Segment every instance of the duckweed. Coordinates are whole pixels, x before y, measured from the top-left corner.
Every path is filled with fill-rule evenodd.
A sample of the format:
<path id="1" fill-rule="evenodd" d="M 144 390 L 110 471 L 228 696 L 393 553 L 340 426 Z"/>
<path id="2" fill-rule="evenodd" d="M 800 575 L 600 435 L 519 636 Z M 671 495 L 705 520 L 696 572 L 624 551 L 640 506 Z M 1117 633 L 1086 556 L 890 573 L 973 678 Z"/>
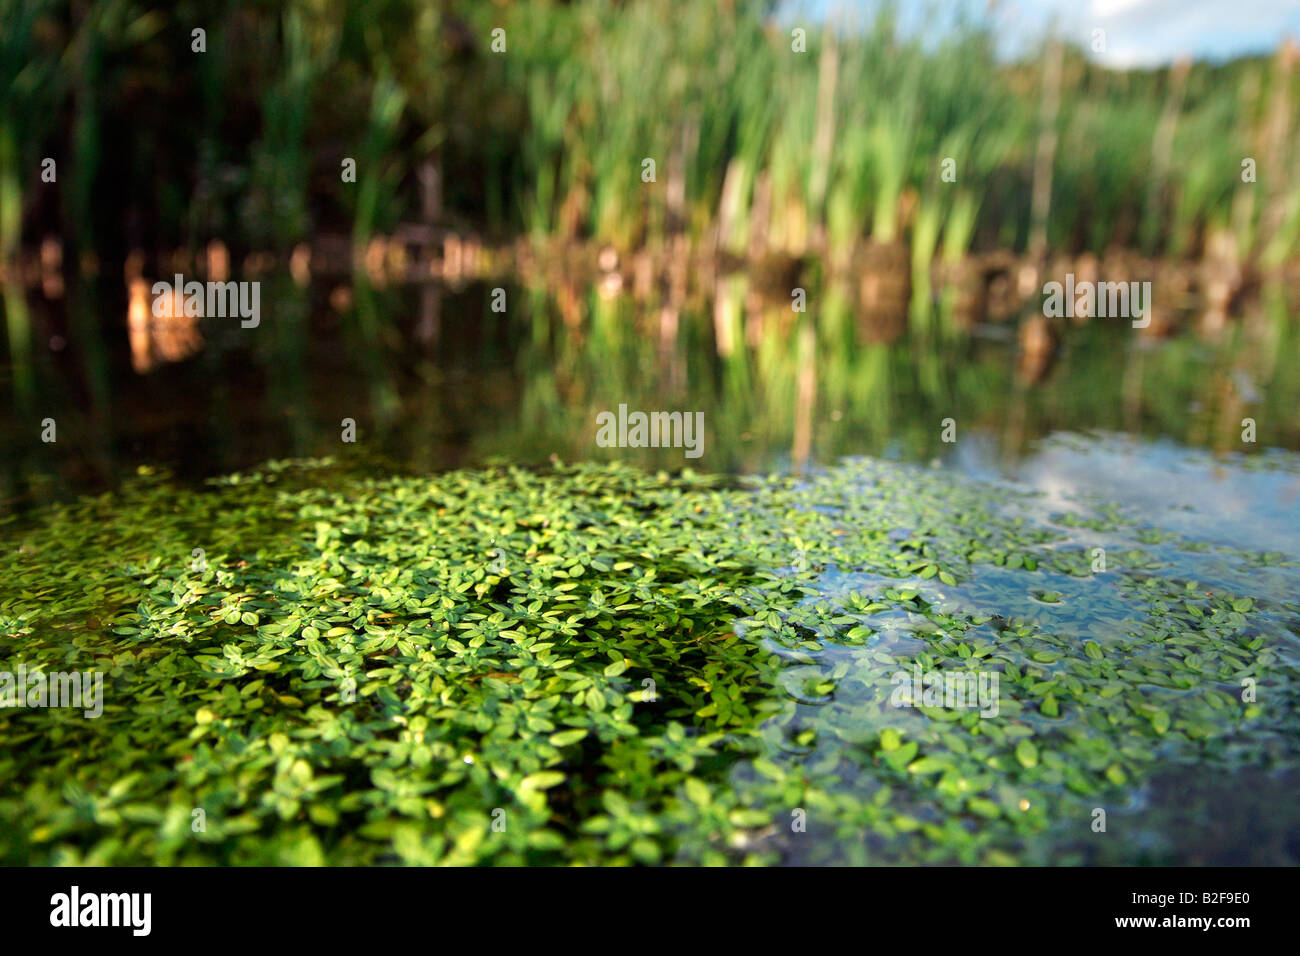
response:
<path id="1" fill-rule="evenodd" d="M 850 461 L 809 478 L 647 474 L 621 465 L 559 465 L 541 472 L 506 466 L 427 477 L 364 474 L 323 460 L 278 462 L 192 490 L 146 474 L 116 494 L 78 501 L 0 526 L 0 661 L 53 671 L 97 670 L 105 674 L 102 717 L 65 709 L 0 709 L 0 861 L 41 864 L 601 864 L 843 862 L 1081 862 L 1105 839 L 1107 859 L 1141 859 L 1137 842 L 1091 829 L 1094 808 L 1123 808 L 1153 774 L 1183 767 L 1210 774 L 1295 766 L 1298 749 L 1296 563 L 1183 539 L 1101 507 L 1055 515 L 1024 493 L 882 461 Z M 896 707 L 894 675 L 917 673 L 997 675 L 996 715 L 921 699 Z M 1092 548 L 1105 547 L 1111 570 L 1094 573 Z"/>

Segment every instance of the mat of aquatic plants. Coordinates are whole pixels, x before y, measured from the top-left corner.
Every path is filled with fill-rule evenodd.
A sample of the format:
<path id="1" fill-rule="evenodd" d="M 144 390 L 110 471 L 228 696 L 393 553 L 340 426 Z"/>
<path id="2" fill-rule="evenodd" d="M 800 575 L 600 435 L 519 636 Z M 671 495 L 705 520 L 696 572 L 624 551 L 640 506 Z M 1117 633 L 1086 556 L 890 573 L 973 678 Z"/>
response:
<path id="1" fill-rule="evenodd" d="M 1293 794 L 1300 748 L 1300 570 L 1294 553 L 1246 551 L 1161 529 L 1098 496 L 1046 500 L 1020 486 L 876 460 L 854 460 L 805 478 L 649 474 L 622 466 L 499 467 L 412 478 L 318 460 L 275 463 L 193 488 L 145 473 L 118 492 L 8 519 L 0 527 L 0 671 L 103 672 L 102 715 L 53 706 L 0 709 L 0 861 L 10 864 L 398 864 L 1295 862 L 1300 840 Z M 986 692 L 975 707 L 925 690 L 968 672 Z M 1252 468 L 1289 469 L 1258 455 Z"/>

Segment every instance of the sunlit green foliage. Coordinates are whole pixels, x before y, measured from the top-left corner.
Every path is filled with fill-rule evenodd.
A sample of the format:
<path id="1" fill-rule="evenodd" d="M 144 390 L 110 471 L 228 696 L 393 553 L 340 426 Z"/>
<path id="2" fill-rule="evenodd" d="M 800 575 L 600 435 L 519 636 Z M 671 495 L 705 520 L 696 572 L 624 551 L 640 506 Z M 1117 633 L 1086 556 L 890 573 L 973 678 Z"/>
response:
<path id="1" fill-rule="evenodd" d="M 651 475 L 615 465 L 455 472 L 434 478 L 366 477 L 320 463 L 274 463 L 191 492 L 148 477 L 113 495 L 53 508 L 5 531 L 0 568 L 0 661 L 53 670 L 98 669 L 106 674 L 102 717 L 57 708 L 0 710 L 0 859 L 10 863 L 560 863 L 852 861 L 1067 862 L 1087 857 L 1092 807 L 1123 807 L 1133 786 L 1165 768 L 1279 768 L 1296 761 L 1294 561 L 1187 541 L 1096 501 L 1056 514 L 1031 497 L 931 472 L 865 460 L 802 481 Z M 921 670 L 997 672 L 1000 712 L 891 706 L 894 673 Z M 1097 574 L 1090 546 L 1107 548 L 1110 567 Z M 1238 694 L 1248 677 L 1258 685 L 1257 703 Z M 806 813 L 807 832 L 790 829 L 796 809 Z"/>
<path id="2" fill-rule="evenodd" d="M 157 4 L 117 0 L 80 7 L 41 0 L 7 3 L 0 73 L 7 97 L 0 118 L 0 195 L 40 193 L 34 165 L 41 155 L 62 155 L 73 184 L 60 224 L 84 244 L 121 242 L 122 203 L 150 222 L 159 242 L 182 245 L 220 238 L 283 247 L 324 227 L 369 234 L 421 216 L 420 169 L 432 161 L 442 172 L 445 218 L 504 233 L 599 238 L 627 248 L 682 228 L 700 239 L 715 225 L 723 248 L 739 251 L 757 237 L 773 248 L 800 254 L 820 222 L 839 248 L 864 236 L 911 239 L 914 225 L 951 254 L 974 245 L 1025 248 L 1047 52 L 1032 49 L 1014 64 L 997 59 L 993 27 L 977 21 L 940 24 L 922 34 L 901 32 L 890 4 L 860 20 L 785 22 L 762 3 L 709 4 L 677 0 L 540 0 L 504 5 L 431 0 L 294 0 L 286 4 Z M 1293 254 L 1300 227 L 1296 166 L 1300 77 L 1281 54 L 1179 70 L 1112 71 L 1093 64 L 1066 37 L 1048 237 L 1055 248 L 1100 250 L 1115 243 L 1180 254 L 1195 251 L 1205 229 L 1231 229 L 1241 252 L 1276 262 Z M 338 168 L 344 156 L 359 160 L 357 183 L 343 183 Z M 13 242 L 15 205 L 4 198 L 0 229 Z M 1240 181 L 1245 157 L 1258 162 L 1258 182 Z M 641 181 L 644 159 L 656 160 L 656 182 Z M 956 182 L 939 178 L 946 157 L 956 161 Z M 206 30 L 206 52 L 192 50 L 192 30 Z M 504 30 L 505 51 L 491 48 L 496 29 Z M 51 229 L 49 208 L 31 226 Z"/>

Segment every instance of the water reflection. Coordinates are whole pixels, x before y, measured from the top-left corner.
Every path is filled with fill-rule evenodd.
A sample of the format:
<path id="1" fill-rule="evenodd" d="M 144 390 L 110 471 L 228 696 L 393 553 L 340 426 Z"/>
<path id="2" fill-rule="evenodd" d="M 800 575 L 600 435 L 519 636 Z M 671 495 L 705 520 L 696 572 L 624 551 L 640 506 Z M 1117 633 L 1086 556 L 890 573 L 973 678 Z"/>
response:
<path id="1" fill-rule="evenodd" d="M 851 453 L 947 463 L 969 470 L 1014 468 L 1047 435 L 1095 430 L 1169 439 L 1176 444 L 1250 453 L 1262 447 L 1300 448 L 1300 345 L 1285 295 L 1273 290 L 1212 343 L 1190 334 L 1158 342 L 1138 335 L 1124 323 L 1057 327 L 981 325 L 967 332 L 949 314 L 951 296 L 924 303 L 925 322 L 863 330 L 863 308 L 854 290 L 840 286 L 806 289 L 802 313 L 788 297 L 771 297 L 735 273 L 714 278 L 710 297 L 687 297 L 681 288 L 651 286 L 640 298 L 608 287 L 373 285 L 348 281 L 302 285 L 286 274 L 263 279 L 263 322 L 254 330 L 229 320 L 205 319 L 164 339 L 141 337 L 154 326 L 125 321 L 146 307 L 118 284 L 77 279 L 61 298 L 19 298 L 7 287 L 11 362 L 4 368 L 3 497 L 12 502 L 46 499 L 80 488 L 111 485 L 139 464 L 168 464 L 186 478 L 247 467 L 268 457 L 346 452 L 341 422 L 356 421 L 360 447 L 421 469 L 461 466 L 503 456 L 522 462 L 616 458 L 653 468 L 748 472 L 808 469 Z M 702 411 L 705 419 L 704 456 L 689 463 L 673 448 L 599 448 L 595 417 L 622 404 L 631 408 Z M 1090 473 L 1133 477 L 1131 460 L 1093 458 Z M 58 445 L 41 444 L 39 422 L 48 416 L 59 422 Z M 1241 441 L 1245 419 L 1255 422 L 1255 444 Z M 944 420 L 952 419 L 956 442 L 944 442 Z"/>

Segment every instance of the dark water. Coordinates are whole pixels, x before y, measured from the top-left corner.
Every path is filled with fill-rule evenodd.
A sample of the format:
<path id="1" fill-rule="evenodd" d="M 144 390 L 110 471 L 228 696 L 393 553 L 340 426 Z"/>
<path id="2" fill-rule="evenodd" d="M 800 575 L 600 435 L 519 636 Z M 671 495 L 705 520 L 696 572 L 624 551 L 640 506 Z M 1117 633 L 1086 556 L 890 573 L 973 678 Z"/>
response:
<path id="1" fill-rule="evenodd" d="M 1028 467 L 1043 480 L 1069 456 L 1059 444 L 1046 453 L 1039 442 L 1059 433 L 1110 433 L 1155 440 L 1156 444 L 1099 447 L 1075 473 L 1123 495 L 1141 495 L 1147 458 L 1183 446 L 1253 456 L 1268 448 L 1300 449 L 1300 340 L 1285 296 L 1269 295 L 1216 343 L 1189 334 L 1153 344 L 1122 322 L 1068 329 L 1057 354 L 1030 385 L 1018 370 L 1016 333 L 1009 326 L 984 326 L 968 337 L 908 336 L 888 344 L 859 343 L 848 307 L 812 292 L 805 316 L 792 313 L 787 302 L 748 308 L 743 300 L 694 302 L 677 309 L 580 288 L 554 292 L 506 287 L 505 312 L 494 312 L 489 288 L 297 286 L 285 277 L 263 280 L 260 326 L 243 330 L 236 319 L 202 320 L 203 348 L 196 356 L 137 375 L 131 367 L 123 289 L 107 281 L 73 284 L 61 300 L 31 299 L 30 354 L 1 366 L 0 499 L 18 505 L 112 485 L 139 465 L 166 466 L 187 480 L 224 473 L 274 458 L 366 451 L 418 470 L 468 466 L 503 457 L 522 462 L 619 458 L 655 468 L 751 473 L 806 468 L 855 453 L 946 464 L 980 473 Z M 622 404 L 632 410 L 704 412 L 703 455 L 688 461 L 680 449 L 601 448 L 596 443 L 596 415 Z M 1201 492 L 1233 504 L 1237 492 L 1211 474 Z M 719 323 L 733 325 L 731 355 L 718 354 Z M 40 442 L 43 420 L 57 421 L 57 442 Z M 357 445 L 342 442 L 343 419 L 356 421 Z M 1242 441 L 1244 418 L 1255 421 L 1255 442 Z M 956 441 L 944 442 L 943 420 L 952 418 Z"/>

